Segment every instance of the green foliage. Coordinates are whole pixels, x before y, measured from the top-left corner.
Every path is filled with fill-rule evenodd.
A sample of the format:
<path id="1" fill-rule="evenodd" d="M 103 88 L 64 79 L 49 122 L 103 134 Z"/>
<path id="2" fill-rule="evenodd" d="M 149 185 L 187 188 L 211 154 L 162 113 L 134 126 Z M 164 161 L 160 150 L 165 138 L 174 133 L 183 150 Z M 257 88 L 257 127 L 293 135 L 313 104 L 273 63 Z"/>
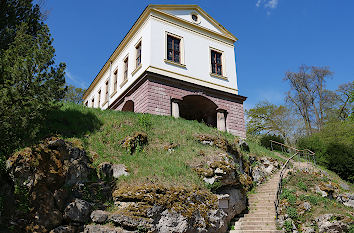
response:
<path id="1" fill-rule="evenodd" d="M 306 184 L 301 181 L 299 181 L 297 185 L 297 187 L 306 192 L 307 192 L 308 188 Z"/>
<path id="2" fill-rule="evenodd" d="M 1 174 L 5 173 L 6 171 L 6 158 L 5 156 L 0 154 L 0 176 L 1 178 Z"/>
<path id="3" fill-rule="evenodd" d="M 152 126 L 151 115 L 149 114 L 141 114 L 138 119 L 138 123 L 145 131 L 149 131 L 150 130 Z"/>
<path id="4" fill-rule="evenodd" d="M 265 156 L 273 158 L 279 160 L 277 161 L 281 161 L 285 162 L 285 158 L 284 160 L 283 158 L 278 156 L 277 154 L 270 150 L 247 138 L 247 142 L 250 148 L 250 150 L 249 154 L 254 155 L 261 156 Z"/>
<path id="5" fill-rule="evenodd" d="M 19 210 L 24 213 L 28 213 L 30 210 L 30 206 L 29 191 L 27 187 L 25 186 L 15 185 L 14 195 L 15 195 L 18 202 L 17 204 L 18 210 Z"/>
<path id="6" fill-rule="evenodd" d="M 284 188 L 281 194 L 280 198 L 283 199 L 287 199 L 290 204 L 290 205 L 294 206 L 296 203 L 297 199 L 295 194 L 293 193 L 296 191 L 287 189 Z"/>
<path id="7" fill-rule="evenodd" d="M 32 1 L 24 1 L 6 0 L 2 9 L 0 29 L 1 34 L 0 47 L 0 116 L 1 122 L 0 127 L 1 143 L 0 154 L 7 156 L 15 149 L 34 139 L 35 138 L 49 111 L 58 108 L 57 102 L 62 99 L 65 93 L 64 85 L 65 81 L 64 76 L 65 64 L 61 63 L 57 66 L 54 65 L 54 57 L 55 51 L 52 45 L 53 40 L 50 35 L 48 27 L 40 19 L 40 14 L 38 5 L 32 6 Z"/>
<path id="8" fill-rule="evenodd" d="M 300 200 L 304 201 L 308 201 L 313 205 L 317 205 L 321 200 L 321 198 L 315 195 L 305 195 L 303 194 L 299 196 Z"/>
<path id="9" fill-rule="evenodd" d="M 247 126 L 247 134 L 258 135 L 262 133 L 268 133 L 272 132 L 281 135 L 285 138 L 288 136 L 289 130 L 291 127 L 291 116 L 290 111 L 286 107 L 281 105 L 277 106 L 268 102 L 259 102 L 253 109 L 246 110 L 246 114 L 249 119 Z"/>
<path id="10" fill-rule="evenodd" d="M 68 85 L 67 88 L 67 90 L 63 99 L 64 102 L 68 102 L 78 104 L 82 103 L 82 99 L 85 92 L 85 90 L 81 88 L 78 88 L 72 85 Z"/>
<path id="11" fill-rule="evenodd" d="M 290 196 L 288 195 L 292 195 L 296 192 L 294 190 L 286 189 L 288 188 L 283 188 L 280 198 L 282 199 L 286 199 Z"/>
<path id="12" fill-rule="evenodd" d="M 212 184 L 207 183 L 206 186 L 208 189 L 214 192 L 219 189 L 222 185 L 221 182 L 217 181 Z"/>
<path id="13" fill-rule="evenodd" d="M 354 233 L 354 224 L 351 224 L 349 227 L 349 233 Z"/>
<path id="14" fill-rule="evenodd" d="M 297 144 L 299 148 L 308 148 L 316 153 L 316 159 L 319 164 L 325 166 L 326 168 L 335 172 L 341 177 L 351 182 L 354 182 L 354 133 L 354 121 L 349 120 L 341 122 L 333 122 L 327 123 L 321 131 L 310 136 L 299 139 Z"/>
<path id="15" fill-rule="evenodd" d="M 338 175 L 344 179 L 348 180 L 349 182 L 354 183 L 354 145 L 352 146 L 348 146 L 344 144 L 340 143 L 330 143 L 327 148 L 326 153 L 324 157 L 326 160 L 326 167 L 331 170 L 338 174 Z"/>
<path id="16" fill-rule="evenodd" d="M 292 231 L 293 226 L 292 225 L 292 221 L 288 220 L 287 219 L 284 223 L 284 228 L 286 233 L 291 233 Z"/>
<path id="17" fill-rule="evenodd" d="M 284 144 L 284 138 L 281 136 L 273 134 L 268 134 L 266 135 L 262 135 L 260 140 L 260 144 L 264 147 L 275 150 L 282 151 L 281 145 L 274 143 L 271 144 L 270 140 L 278 142 Z"/>
<path id="18" fill-rule="evenodd" d="M 286 212 L 290 218 L 294 220 L 298 219 L 298 214 L 296 208 L 292 207 L 288 207 L 286 211 Z"/>

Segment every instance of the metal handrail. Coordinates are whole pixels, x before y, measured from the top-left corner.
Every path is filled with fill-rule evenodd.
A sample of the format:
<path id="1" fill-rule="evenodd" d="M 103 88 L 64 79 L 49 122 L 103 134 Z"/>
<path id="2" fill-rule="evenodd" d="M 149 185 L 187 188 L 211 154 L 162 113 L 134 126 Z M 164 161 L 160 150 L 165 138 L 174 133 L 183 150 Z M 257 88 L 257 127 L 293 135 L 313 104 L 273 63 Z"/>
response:
<path id="1" fill-rule="evenodd" d="M 276 219 L 278 219 L 278 215 L 279 215 L 278 211 L 279 203 L 279 199 L 282 192 L 282 181 L 286 167 L 288 166 L 290 160 L 298 154 L 298 152 L 297 152 L 289 158 L 287 160 L 283 166 L 280 173 L 280 178 L 278 184 L 277 192 L 276 194 L 276 198 L 274 202 L 275 206 L 276 215 Z"/>
<path id="2" fill-rule="evenodd" d="M 273 151 L 272 143 L 278 144 L 285 147 L 289 148 L 296 151 L 297 152 L 306 152 L 306 151 L 310 153 L 311 155 L 315 155 L 315 152 L 312 151 L 308 149 L 299 149 L 292 147 L 288 145 L 286 145 L 282 143 L 276 141 L 270 140 L 269 140 L 271 143 L 271 147 Z"/>
<path id="3" fill-rule="evenodd" d="M 272 144 L 275 143 L 281 145 L 282 150 L 283 152 L 283 147 L 286 147 L 291 149 L 295 151 L 295 153 L 289 158 L 287 160 L 283 166 L 280 173 L 280 178 L 278 184 L 276 196 L 276 198 L 274 202 L 275 206 L 276 214 L 276 219 L 278 219 L 279 211 L 278 212 L 279 202 L 280 196 L 282 192 L 282 182 L 285 171 L 291 159 L 293 159 L 297 154 L 299 157 L 299 162 L 300 160 L 300 154 L 302 154 L 306 156 L 306 160 L 307 164 L 309 163 L 311 159 L 310 157 L 312 156 L 312 161 L 313 159 L 314 164 L 316 164 L 315 157 L 315 153 L 308 149 L 305 149 L 301 150 L 284 144 L 276 141 L 270 140 L 271 144 L 271 149 L 273 150 L 273 146 Z"/>

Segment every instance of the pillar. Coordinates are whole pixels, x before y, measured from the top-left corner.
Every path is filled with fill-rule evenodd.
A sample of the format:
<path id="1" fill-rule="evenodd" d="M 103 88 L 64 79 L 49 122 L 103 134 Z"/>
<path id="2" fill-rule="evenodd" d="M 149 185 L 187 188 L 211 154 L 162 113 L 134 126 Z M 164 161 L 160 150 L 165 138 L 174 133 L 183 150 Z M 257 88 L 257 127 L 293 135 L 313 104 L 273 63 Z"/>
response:
<path id="1" fill-rule="evenodd" d="M 171 101 L 172 107 L 172 115 L 174 118 L 178 118 L 180 117 L 180 113 L 179 108 L 180 100 L 176 99 L 172 99 Z"/>
<path id="2" fill-rule="evenodd" d="M 227 111 L 222 109 L 217 109 L 217 129 L 221 131 L 226 131 L 226 117 Z"/>

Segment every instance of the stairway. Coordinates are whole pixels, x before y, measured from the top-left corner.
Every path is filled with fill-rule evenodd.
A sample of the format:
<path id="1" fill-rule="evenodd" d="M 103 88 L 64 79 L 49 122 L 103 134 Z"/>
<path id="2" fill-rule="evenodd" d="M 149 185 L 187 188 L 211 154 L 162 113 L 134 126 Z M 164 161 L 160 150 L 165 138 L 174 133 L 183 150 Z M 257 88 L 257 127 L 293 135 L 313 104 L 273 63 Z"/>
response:
<path id="1" fill-rule="evenodd" d="M 263 184 L 258 187 L 255 194 L 249 195 L 249 212 L 235 222 L 234 229 L 236 230 L 232 230 L 228 233 L 278 233 L 283 232 L 276 229 L 275 218 L 275 208 L 274 201 L 275 201 L 280 172 L 276 172 L 267 182 Z"/>

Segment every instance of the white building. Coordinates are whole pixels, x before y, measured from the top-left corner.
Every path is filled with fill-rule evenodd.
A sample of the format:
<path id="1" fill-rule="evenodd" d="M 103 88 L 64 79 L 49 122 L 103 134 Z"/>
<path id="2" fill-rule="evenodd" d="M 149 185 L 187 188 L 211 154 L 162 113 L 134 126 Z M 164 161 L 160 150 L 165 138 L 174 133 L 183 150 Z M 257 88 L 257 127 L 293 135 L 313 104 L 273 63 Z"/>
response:
<path id="1" fill-rule="evenodd" d="M 234 45 L 237 38 L 233 35 L 197 5 L 149 5 L 143 12 L 113 53 L 108 59 L 93 81 L 84 95 L 84 102 L 86 106 L 164 115 L 171 115 L 188 119 L 196 119 L 245 138 L 245 130 L 243 102 L 246 98 L 238 95 Z"/>

